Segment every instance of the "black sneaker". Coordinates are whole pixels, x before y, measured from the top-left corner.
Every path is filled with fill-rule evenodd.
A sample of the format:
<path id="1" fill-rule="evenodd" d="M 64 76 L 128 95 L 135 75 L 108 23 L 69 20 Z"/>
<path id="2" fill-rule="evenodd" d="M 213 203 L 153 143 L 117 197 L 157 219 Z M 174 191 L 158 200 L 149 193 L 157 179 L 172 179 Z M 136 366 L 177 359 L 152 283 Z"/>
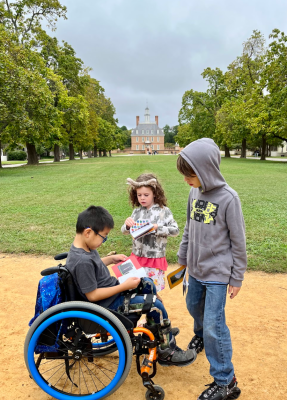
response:
<path id="1" fill-rule="evenodd" d="M 229 385 L 227 386 L 223 386 L 217 385 L 215 381 L 212 383 L 205 386 L 209 386 L 209 388 L 204 391 L 198 398 L 197 400 L 232 400 L 237 399 L 240 395 L 241 391 L 237 386 L 237 381 L 235 375 L 234 375 L 233 379 Z"/>
<path id="2" fill-rule="evenodd" d="M 192 364 L 195 360 L 197 356 L 196 352 L 194 350 L 190 350 L 184 351 L 182 350 L 177 346 L 173 348 L 169 347 L 163 350 L 159 348 L 158 349 L 158 363 L 162 366 L 174 366 L 183 367 Z"/>
<path id="3" fill-rule="evenodd" d="M 200 336 L 195 335 L 192 339 L 188 345 L 188 349 L 190 349 L 195 350 L 197 354 L 201 352 L 202 351 L 204 347 L 203 338 L 199 337 Z"/>

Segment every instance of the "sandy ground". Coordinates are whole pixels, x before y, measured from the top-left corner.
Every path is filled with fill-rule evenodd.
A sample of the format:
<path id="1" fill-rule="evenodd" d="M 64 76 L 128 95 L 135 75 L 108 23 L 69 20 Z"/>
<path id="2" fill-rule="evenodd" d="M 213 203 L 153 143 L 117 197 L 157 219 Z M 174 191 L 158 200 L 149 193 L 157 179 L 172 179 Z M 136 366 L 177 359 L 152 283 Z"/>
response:
<path id="1" fill-rule="evenodd" d="M 238 297 L 233 300 L 228 299 L 226 308 L 228 325 L 231 331 L 234 350 L 233 360 L 236 373 L 242 393 L 241 400 L 277 400 L 286 398 L 287 346 L 286 306 L 287 302 L 287 275 L 272 275 L 251 272 L 246 274 L 244 285 Z M 1 363 L 0 380 L 1 384 L 0 399 L 10 400 L 15 399 L 24 400 L 28 399 L 51 400 L 52 398 L 40 389 L 29 377 L 23 360 L 23 344 L 28 328 L 28 322 L 33 315 L 37 287 L 41 270 L 57 263 L 50 258 L 43 257 L 15 256 L 0 253 L 1 311 Z M 168 368 L 159 367 L 158 373 L 154 379 L 155 383 L 163 387 L 166 393 L 166 399 L 179 400 L 196 400 L 206 384 L 212 381 L 207 360 L 203 351 L 198 357 L 195 363 L 185 368 L 172 367 Z M 185 348 L 193 334 L 192 326 L 193 322 L 186 309 L 181 286 L 172 290 L 166 289 L 161 293 L 174 326 L 180 327 L 181 332 L 178 338 L 178 345 Z M 132 400 L 145 398 L 145 390 L 137 373 L 134 364 L 126 381 L 109 399 L 119 399 Z"/>

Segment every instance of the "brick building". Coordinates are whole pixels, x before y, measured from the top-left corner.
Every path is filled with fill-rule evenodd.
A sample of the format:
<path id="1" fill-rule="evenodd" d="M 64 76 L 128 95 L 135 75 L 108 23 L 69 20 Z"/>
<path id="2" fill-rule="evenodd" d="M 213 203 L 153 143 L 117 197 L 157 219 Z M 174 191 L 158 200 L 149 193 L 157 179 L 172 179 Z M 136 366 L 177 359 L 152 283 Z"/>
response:
<path id="1" fill-rule="evenodd" d="M 132 129 L 131 138 L 131 152 L 139 154 L 142 154 L 150 152 L 151 153 L 155 151 L 158 153 L 164 153 L 164 134 L 163 130 L 158 125 L 158 116 L 155 116 L 155 121 L 150 121 L 150 116 L 149 109 L 150 108 L 146 107 L 145 112 L 145 118 L 144 122 L 140 122 L 140 117 L 136 115 L 136 128 Z"/>

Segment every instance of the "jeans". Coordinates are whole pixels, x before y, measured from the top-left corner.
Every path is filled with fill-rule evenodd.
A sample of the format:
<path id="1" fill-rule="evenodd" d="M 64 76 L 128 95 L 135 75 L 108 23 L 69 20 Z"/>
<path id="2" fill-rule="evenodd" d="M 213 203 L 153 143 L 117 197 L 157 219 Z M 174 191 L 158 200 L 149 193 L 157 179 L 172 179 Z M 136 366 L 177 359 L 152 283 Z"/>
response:
<path id="1" fill-rule="evenodd" d="M 150 282 L 152 286 L 148 285 L 144 288 L 142 295 L 140 294 L 131 299 L 130 304 L 144 303 L 144 297 L 143 295 L 146 294 L 152 293 L 156 294 L 156 288 L 151 278 L 144 278 L 144 280 Z M 108 308 L 116 311 L 123 303 L 124 301 L 124 296 L 122 295 L 118 295 L 114 301 L 110 304 Z M 161 301 L 157 299 L 154 304 L 153 307 L 155 307 L 162 311 L 162 315 L 163 319 L 168 319 L 168 315 L 166 311 L 164 306 Z M 152 311 L 147 314 L 148 317 L 153 318 L 154 322 L 158 324 L 160 323 L 160 313 L 156 311 Z"/>
<path id="2" fill-rule="evenodd" d="M 225 307 L 226 301 L 227 285 L 209 284 L 201 283 L 189 275 L 189 284 L 186 299 L 187 308 L 189 312 L 194 319 L 194 333 L 203 339 L 207 358 L 210 364 L 210 374 L 218 385 L 225 386 L 231 382 L 234 374 L 234 369 L 231 361 L 232 355 L 232 348 L 230 332 L 226 324 L 225 315 Z"/>

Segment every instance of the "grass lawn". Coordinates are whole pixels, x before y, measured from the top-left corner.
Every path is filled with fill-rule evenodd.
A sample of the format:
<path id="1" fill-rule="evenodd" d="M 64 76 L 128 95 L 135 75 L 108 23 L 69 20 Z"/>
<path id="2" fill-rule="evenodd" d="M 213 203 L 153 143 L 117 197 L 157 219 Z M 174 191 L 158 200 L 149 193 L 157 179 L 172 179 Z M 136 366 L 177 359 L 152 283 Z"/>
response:
<path id="1" fill-rule="evenodd" d="M 128 202 L 126 177 L 136 178 L 142 172 L 154 172 L 159 178 L 165 189 L 169 205 L 182 233 L 176 238 L 168 238 L 167 258 L 169 262 L 176 262 L 176 255 L 185 223 L 186 213 L 186 205 L 189 189 L 176 169 L 176 156 L 158 156 L 153 157 L 141 156 L 88 159 L 40 165 L 35 167 L 8 168 L 0 170 L 0 252 L 47 254 L 54 255 L 60 252 L 68 251 L 74 236 L 77 214 L 92 204 L 101 205 L 109 210 L 115 221 L 115 228 L 109 236 L 109 240 L 99 249 L 102 256 L 113 250 L 130 255 L 131 239 L 121 234 L 120 228 L 127 217 L 131 215 L 132 210 Z M 279 162 L 223 158 L 221 166 L 222 173 L 229 184 L 238 192 L 241 199 L 246 226 L 249 269 L 271 272 L 287 272 L 287 165 Z"/>

